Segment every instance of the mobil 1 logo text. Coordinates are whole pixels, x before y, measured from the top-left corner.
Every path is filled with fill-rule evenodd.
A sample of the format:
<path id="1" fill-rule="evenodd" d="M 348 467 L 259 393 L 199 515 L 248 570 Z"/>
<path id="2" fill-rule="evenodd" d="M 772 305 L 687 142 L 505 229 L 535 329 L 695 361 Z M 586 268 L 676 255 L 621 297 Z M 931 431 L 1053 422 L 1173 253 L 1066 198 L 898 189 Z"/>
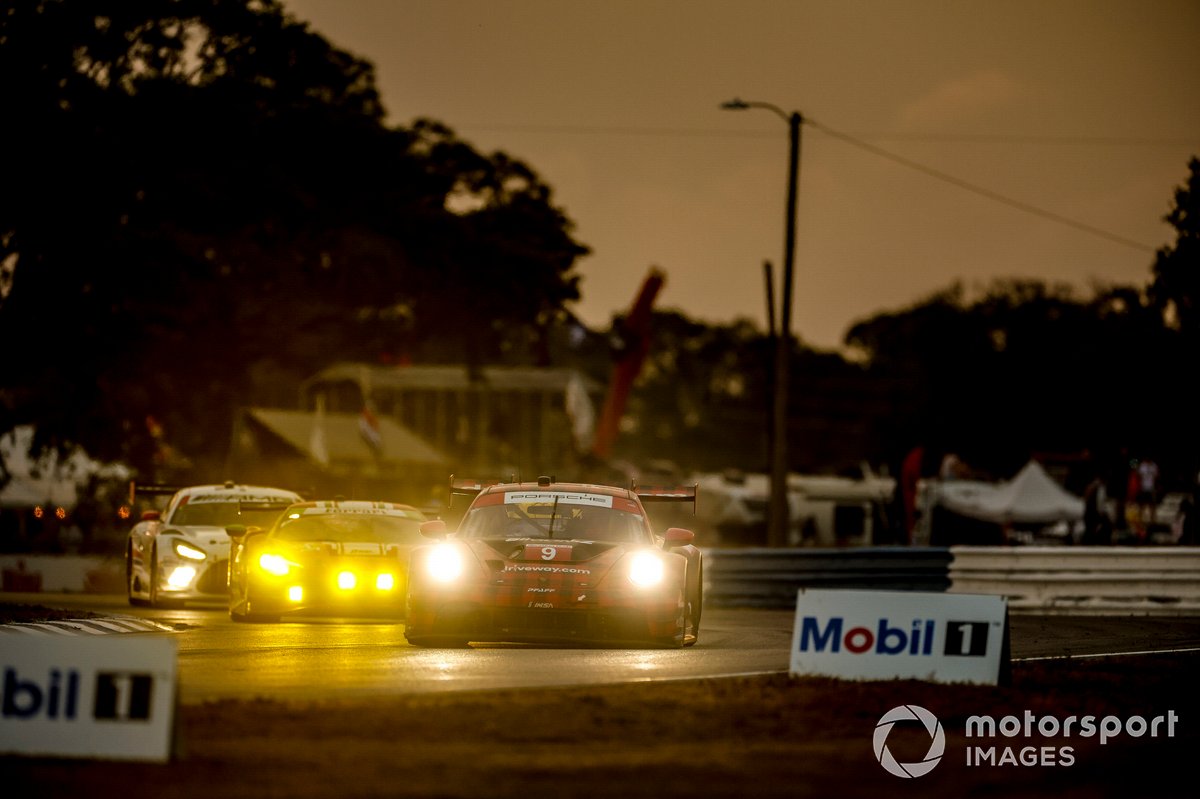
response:
<path id="1" fill-rule="evenodd" d="M 21 646 L 0 648 L 0 753 L 162 761 L 170 758 L 177 688 L 176 640 L 169 636 L 138 637 L 114 635 L 94 637 L 22 638 Z"/>
<path id="2" fill-rule="evenodd" d="M 870 679 L 913 678 L 931 681 L 995 684 L 999 677 L 1001 660 L 1006 657 L 1007 602 L 1000 596 L 891 591 L 807 590 L 799 591 L 793 635 L 791 674 Z"/>

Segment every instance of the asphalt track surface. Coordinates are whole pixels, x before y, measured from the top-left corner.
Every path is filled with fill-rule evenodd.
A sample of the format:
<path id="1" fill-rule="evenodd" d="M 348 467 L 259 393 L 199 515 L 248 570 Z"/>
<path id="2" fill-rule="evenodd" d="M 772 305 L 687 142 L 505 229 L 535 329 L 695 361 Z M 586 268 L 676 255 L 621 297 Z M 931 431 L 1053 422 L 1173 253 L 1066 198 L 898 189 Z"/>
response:
<path id="1" fill-rule="evenodd" d="M 1068 799 L 1196 796 L 1193 762 L 1200 743 L 1200 697 L 1194 687 L 1200 660 L 1200 619 L 1012 616 L 1012 685 L 1003 686 L 942 685 L 910 680 L 855 683 L 824 678 L 788 678 L 792 611 L 706 608 L 699 645 L 679 651 L 494 646 L 432 651 L 407 645 L 400 622 L 318 620 L 266 625 L 233 624 L 221 607 L 156 610 L 130 608 L 121 597 L 0 594 L 0 604 L 20 603 L 147 620 L 178 643 L 180 695 L 172 760 L 165 764 L 76 759 L 0 757 L 0 796 L 144 799 L 321 799 L 423 797 L 526 799 L 533 796 L 692 799 L 699 797 L 920 797 L 926 799 L 974 796 Z M 973 768 L 963 756 L 981 741 L 963 736 L 967 714 L 1008 715 L 1025 711 L 1054 716 L 1078 713 L 1148 718 L 1172 711 L 1181 719 L 1176 736 L 1099 742 L 1094 738 L 1043 738 L 1039 733 L 988 741 L 994 762 Z M 900 706 L 923 706 L 945 725 L 945 755 L 928 776 L 904 780 L 885 770 L 872 751 L 873 736 L 885 711 Z M 930 735 L 923 728 L 891 731 L 886 744 L 903 764 L 929 757 Z M 59 632 L 0 630 L 0 647 L 20 646 L 24 637 Z M 1000 751 L 1042 757 L 1043 763 L 1006 765 Z"/>
<path id="2" fill-rule="evenodd" d="M 180 698 L 185 704 L 228 699 L 322 700 L 355 699 L 440 692 L 613 684 L 781 673 L 788 671 L 794 614 L 791 610 L 706 608 L 698 646 L 680 650 L 559 647 L 490 644 L 461 649 L 427 649 L 410 646 L 403 636 L 403 624 L 392 620 L 315 618 L 287 620 L 277 624 L 243 624 L 231 622 L 223 607 L 214 605 L 169 609 L 130 608 L 123 596 L 64 594 L 0 594 L 0 603 L 33 604 L 116 617 L 139 617 L 163 626 L 177 642 Z M 1200 649 L 1200 618 L 1088 617 L 1013 615 L 1010 620 L 1012 658 L 1022 660 Z"/>

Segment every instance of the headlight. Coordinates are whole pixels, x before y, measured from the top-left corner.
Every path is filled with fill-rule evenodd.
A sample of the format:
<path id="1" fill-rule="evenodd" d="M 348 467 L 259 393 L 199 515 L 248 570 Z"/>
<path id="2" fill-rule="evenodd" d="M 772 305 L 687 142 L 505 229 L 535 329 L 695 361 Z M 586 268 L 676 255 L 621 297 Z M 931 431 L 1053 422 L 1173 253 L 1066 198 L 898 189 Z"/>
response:
<path id="1" fill-rule="evenodd" d="M 205 552 L 182 541 L 177 540 L 173 542 L 173 548 L 176 554 L 184 558 L 192 560 L 204 560 L 207 556 Z"/>
<path id="2" fill-rule="evenodd" d="M 189 566 L 181 566 L 174 569 L 167 579 L 168 587 L 175 589 L 185 589 L 192 581 L 196 575 L 196 568 Z"/>
<path id="3" fill-rule="evenodd" d="M 281 555 L 270 553 L 264 553 L 260 557 L 258 562 L 261 569 L 271 574 L 279 576 L 283 576 L 287 574 L 293 564 Z"/>
<path id="4" fill-rule="evenodd" d="M 337 576 L 337 585 L 340 590 L 351 590 L 355 588 L 357 584 L 357 579 L 355 573 L 348 571 L 342 571 Z"/>
<path id="5" fill-rule="evenodd" d="M 426 569 L 429 576 L 438 582 L 446 583 L 454 580 L 461 574 L 463 569 L 462 556 L 458 549 L 452 545 L 442 544 L 435 547 L 429 554 L 426 560 Z"/>
<path id="6" fill-rule="evenodd" d="M 650 587 L 658 584 L 662 581 L 664 569 L 662 559 L 656 555 L 649 552 L 638 552 L 633 556 L 629 570 L 629 580 L 639 587 Z"/>
<path id="7" fill-rule="evenodd" d="M 382 573 L 377 575 L 376 580 L 376 589 L 383 591 L 389 591 L 394 589 L 395 585 L 395 580 L 394 575 L 387 573 Z"/>

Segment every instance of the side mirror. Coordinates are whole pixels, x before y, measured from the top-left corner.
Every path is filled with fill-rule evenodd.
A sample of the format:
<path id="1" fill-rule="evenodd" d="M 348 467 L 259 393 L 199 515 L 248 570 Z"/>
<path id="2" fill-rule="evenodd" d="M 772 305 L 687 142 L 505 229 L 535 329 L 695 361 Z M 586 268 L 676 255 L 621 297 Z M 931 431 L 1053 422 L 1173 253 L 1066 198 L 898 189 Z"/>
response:
<path id="1" fill-rule="evenodd" d="M 158 521 L 161 517 L 160 511 L 154 510 L 145 510 L 141 515 L 141 521 Z"/>
<path id="2" fill-rule="evenodd" d="M 425 537 L 433 539 L 443 539 L 447 534 L 447 527 L 445 521 L 440 519 L 436 519 L 423 522 L 419 528 L 420 533 Z"/>
<path id="3" fill-rule="evenodd" d="M 676 527 L 672 527 L 667 529 L 664 536 L 664 550 L 689 544 L 694 540 L 694 532 L 687 529 Z"/>
<path id="4" fill-rule="evenodd" d="M 236 540 L 240 539 L 264 532 L 264 528 L 256 526 L 234 525 L 229 525 L 224 529 L 228 536 Z"/>

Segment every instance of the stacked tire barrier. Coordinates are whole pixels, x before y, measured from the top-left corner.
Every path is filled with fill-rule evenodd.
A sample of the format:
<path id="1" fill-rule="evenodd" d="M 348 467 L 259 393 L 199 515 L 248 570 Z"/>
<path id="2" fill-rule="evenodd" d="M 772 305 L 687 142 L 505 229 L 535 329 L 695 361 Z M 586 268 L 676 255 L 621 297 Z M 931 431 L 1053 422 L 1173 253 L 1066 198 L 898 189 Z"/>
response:
<path id="1" fill-rule="evenodd" d="M 1007 596 L 1012 611 L 1054 614 L 1181 615 L 1200 616 L 1200 547 L 1005 547 L 957 546 L 947 548 L 873 547 L 826 549 L 795 548 L 705 549 L 706 605 L 716 607 L 794 608 L 799 588 L 838 588 L 996 594 Z"/>

